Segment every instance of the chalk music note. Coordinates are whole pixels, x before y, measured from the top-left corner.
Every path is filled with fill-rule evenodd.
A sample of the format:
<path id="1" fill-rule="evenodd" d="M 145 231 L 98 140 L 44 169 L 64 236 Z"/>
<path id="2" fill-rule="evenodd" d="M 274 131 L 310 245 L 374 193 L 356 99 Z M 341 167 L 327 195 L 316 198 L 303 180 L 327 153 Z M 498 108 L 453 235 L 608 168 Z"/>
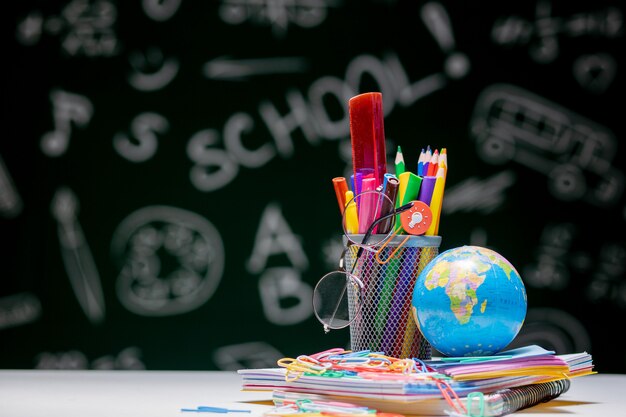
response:
<path id="1" fill-rule="evenodd" d="M 93 106 L 90 100 L 84 96 L 60 90 L 53 90 L 50 94 L 53 110 L 54 130 L 46 133 L 42 136 L 40 145 L 43 153 L 51 157 L 57 157 L 62 155 L 67 151 L 72 130 L 72 123 L 79 127 L 83 127 L 87 126 L 93 115 Z"/>
<path id="2" fill-rule="evenodd" d="M 99 274 L 81 226 L 77 219 L 79 204 L 76 196 L 69 188 L 63 187 L 57 190 L 51 205 L 52 214 L 58 223 L 58 235 L 63 261 L 76 297 L 87 318 L 93 323 L 98 323 L 104 321 L 105 311 L 105 304 Z"/>

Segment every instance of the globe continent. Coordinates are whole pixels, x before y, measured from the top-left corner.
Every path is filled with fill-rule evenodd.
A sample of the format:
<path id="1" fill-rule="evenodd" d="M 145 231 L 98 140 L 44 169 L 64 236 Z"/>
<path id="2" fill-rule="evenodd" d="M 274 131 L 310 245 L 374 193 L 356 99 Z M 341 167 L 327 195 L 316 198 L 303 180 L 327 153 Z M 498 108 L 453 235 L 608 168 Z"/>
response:
<path id="1" fill-rule="evenodd" d="M 489 355 L 496 353 L 506 347 L 515 337 L 521 328 L 526 315 L 527 301 L 525 287 L 518 273 L 508 260 L 493 250 L 475 246 L 465 246 L 448 250 L 440 254 L 427 265 L 417 278 L 412 299 L 415 318 L 422 333 L 435 349 L 447 356 L 466 356 Z"/>

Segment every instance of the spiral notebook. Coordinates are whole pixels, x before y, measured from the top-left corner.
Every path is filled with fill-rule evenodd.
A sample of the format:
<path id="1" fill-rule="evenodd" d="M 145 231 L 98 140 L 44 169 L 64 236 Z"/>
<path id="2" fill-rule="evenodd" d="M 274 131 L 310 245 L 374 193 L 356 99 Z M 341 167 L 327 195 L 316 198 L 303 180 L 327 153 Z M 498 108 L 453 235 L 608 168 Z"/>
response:
<path id="1" fill-rule="evenodd" d="M 506 415 L 556 398 L 567 391 L 570 386 L 570 380 L 560 380 L 544 383 L 534 384 L 499 390 L 487 395 L 466 397 L 461 400 L 466 405 L 469 415 L 476 416 L 493 417 Z M 300 400 L 328 400 L 343 401 L 389 413 L 398 413 L 406 416 L 417 415 L 431 415 L 468 416 L 450 412 L 450 408 L 447 402 L 440 398 L 433 398 L 407 402 L 390 401 L 359 397 L 349 397 L 329 395 L 306 394 L 275 390 L 273 394 L 273 401 L 276 406 L 280 406 L 290 401 L 294 402 Z"/>

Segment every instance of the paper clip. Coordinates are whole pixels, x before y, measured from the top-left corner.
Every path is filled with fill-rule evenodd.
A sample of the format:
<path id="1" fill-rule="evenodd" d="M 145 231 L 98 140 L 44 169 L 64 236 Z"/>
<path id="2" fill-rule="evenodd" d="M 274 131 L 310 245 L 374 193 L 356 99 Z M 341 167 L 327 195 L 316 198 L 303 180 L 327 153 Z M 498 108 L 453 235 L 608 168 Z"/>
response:
<path id="1" fill-rule="evenodd" d="M 369 364 L 368 362 L 368 367 L 375 368 L 387 368 L 390 364 L 391 366 L 391 361 L 383 357 L 372 357 L 371 356 Z"/>
<path id="2" fill-rule="evenodd" d="M 447 381 L 436 377 L 432 378 L 440 391 L 443 397 L 446 401 L 453 409 L 457 413 L 463 413 L 467 414 L 467 410 L 465 406 L 460 399 L 456 393 L 450 386 Z"/>
<path id="3" fill-rule="evenodd" d="M 278 366 L 286 368 L 285 379 L 286 382 L 293 382 L 299 379 L 305 372 L 310 374 L 319 375 L 323 374 L 328 368 L 326 366 L 322 366 L 292 358 L 282 358 L 277 361 Z"/>
<path id="4" fill-rule="evenodd" d="M 415 362 L 411 359 L 401 359 L 391 364 L 389 368 L 391 371 L 395 371 L 400 372 L 403 374 L 410 374 L 415 366 Z"/>
<path id="5" fill-rule="evenodd" d="M 316 359 L 311 356 L 305 355 L 301 355 L 297 357 L 297 360 L 301 362 L 302 363 L 312 363 L 311 368 L 317 370 L 324 370 L 328 369 L 332 367 L 332 363 L 327 363 L 329 362 L 323 363 Z"/>
<path id="6" fill-rule="evenodd" d="M 348 353 L 343 356 L 347 357 L 364 357 L 369 355 L 372 353 L 371 350 L 362 350 L 360 351 L 356 351 Z"/>
<path id="7" fill-rule="evenodd" d="M 369 409 L 366 407 L 360 407 L 352 404 L 335 402 L 320 402 L 307 399 L 302 399 L 295 402 L 299 410 L 306 413 L 314 412 L 315 413 L 337 413 L 355 415 L 369 414 Z"/>
<path id="8" fill-rule="evenodd" d="M 320 361 L 321 361 L 325 360 L 328 356 L 346 353 L 351 352 L 346 350 L 342 348 L 332 348 L 309 356 Z"/>
<path id="9" fill-rule="evenodd" d="M 338 361 L 337 365 L 348 366 L 354 365 L 355 366 L 361 365 L 368 364 L 370 363 L 371 359 L 366 357 L 347 357 Z"/>
<path id="10" fill-rule="evenodd" d="M 364 379 L 377 380 L 391 380 L 402 381 L 415 382 L 427 380 L 431 380 L 430 376 L 427 377 L 425 374 L 407 374 L 387 372 L 373 371 L 363 372 L 359 373 L 359 377 Z"/>
<path id="11" fill-rule="evenodd" d="M 369 359 L 366 357 L 370 354 L 370 350 L 363 350 L 361 351 L 357 351 L 355 352 L 349 351 L 343 354 L 336 354 L 328 356 L 327 358 L 329 361 L 333 361 L 342 362 L 347 360 L 358 359 L 364 359 L 362 358 Z"/>
<path id="12" fill-rule="evenodd" d="M 484 413 L 485 401 L 484 394 L 481 392 L 471 392 L 466 396 L 467 404 L 467 417 L 484 417 Z M 472 403 L 474 398 L 478 398 L 478 414 L 473 414 L 471 410 L 472 410 Z"/>
<path id="13" fill-rule="evenodd" d="M 430 372 L 430 371 L 428 367 L 423 361 L 418 358 L 413 358 L 414 363 L 413 370 L 417 373 L 425 373 Z"/>
<path id="14" fill-rule="evenodd" d="M 405 239 L 399 244 L 385 260 L 380 260 L 380 254 L 383 250 L 389 243 L 398 233 L 400 229 L 398 229 L 387 239 L 386 239 L 382 246 L 375 252 L 375 258 L 379 265 L 383 265 L 387 264 L 390 260 L 394 258 L 397 252 L 401 249 L 411 236 L 412 235 L 407 235 Z"/>
<path id="15" fill-rule="evenodd" d="M 199 406 L 195 409 L 186 409 L 184 408 L 180 410 L 183 412 L 199 412 L 222 413 L 228 413 L 232 412 L 245 413 L 251 413 L 251 410 L 228 409 L 227 408 L 217 407 L 203 406 Z"/>
<path id="16" fill-rule="evenodd" d="M 336 370 L 328 370 L 320 374 L 315 374 L 308 372 L 304 372 L 304 375 L 309 376 L 318 376 L 330 378 L 341 378 L 347 375 L 344 373 L 348 371 Z"/>
<path id="17" fill-rule="evenodd" d="M 295 359 L 291 358 L 283 358 L 277 361 L 277 364 L 281 367 L 287 368 L 291 370 L 298 371 L 317 373 L 317 374 L 322 373 L 328 369 L 333 365 L 331 364 L 317 364 L 303 360 L 302 361 L 300 357 Z"/>

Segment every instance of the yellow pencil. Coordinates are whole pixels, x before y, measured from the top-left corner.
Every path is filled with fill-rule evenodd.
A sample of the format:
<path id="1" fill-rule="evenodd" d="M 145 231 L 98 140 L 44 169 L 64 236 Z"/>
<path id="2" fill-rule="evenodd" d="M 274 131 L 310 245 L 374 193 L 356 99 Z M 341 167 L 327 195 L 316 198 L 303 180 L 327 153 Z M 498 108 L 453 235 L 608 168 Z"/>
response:
<path id="1" fill-rule="evenodd" d="M 437 174 L 435 185 L 432 196 L 431 201 L 430 207 L 432 212 L 432 221 L 430 226 L 424 235 L 430 236 L 438 235 L 439 224 L 444 193 L 445 181 L 445 173 L 443 168 L 439 168 Z"/>
<path id="2" fill-rule="evenodd" d="M 446 148 L 442 148 L 439 158 L 439 167 L 443 167 L 444 169 L 444 178 L 447 177 L 447 170 L 448 166 L 447 157 L 447 150 Z"/>

